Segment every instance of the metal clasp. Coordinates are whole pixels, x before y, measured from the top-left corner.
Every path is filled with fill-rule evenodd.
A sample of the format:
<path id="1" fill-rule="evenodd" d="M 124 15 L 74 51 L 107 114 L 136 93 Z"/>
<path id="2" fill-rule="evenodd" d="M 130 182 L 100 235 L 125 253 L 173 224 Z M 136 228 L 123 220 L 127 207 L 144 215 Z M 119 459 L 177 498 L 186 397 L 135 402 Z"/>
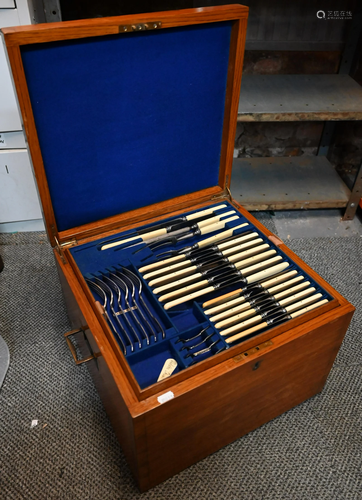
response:
<path id="1" fill-rule="evenodd" d="M 155 22 L 140 23 L 129 25 L 121 25 L 119 28 L 119 32 L 122 33 L 132 32 L 139 31 L 154 30 L 159 29 L 162 25 L 163 24 L 159 21 L 153 21 Z"/>

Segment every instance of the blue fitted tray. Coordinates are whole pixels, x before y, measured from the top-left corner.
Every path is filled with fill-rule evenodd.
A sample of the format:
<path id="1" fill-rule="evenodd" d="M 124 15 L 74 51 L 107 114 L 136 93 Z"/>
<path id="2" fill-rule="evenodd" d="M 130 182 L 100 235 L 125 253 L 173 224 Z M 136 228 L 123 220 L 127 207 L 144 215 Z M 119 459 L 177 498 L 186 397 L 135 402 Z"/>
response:
<path id="1" fill-rule="evenodd" d="M 200 297 L 196 300 L 187 302 L 172 309 L 166 311 L 137 269 L 155 260 L 152 252 L 142 244 L 131 248 L 116 247 L 101 251 L 101 246 L 111 241 L 126 237 L 132 231 L 125 231 L 115 235 L 71 248 L 70 251 L 81 273 L 88 279 L 93 279 L 116 269 L 120 270 L 124 267 L 137 274 L 142 281 L 144 291 L 143 296 L 148 307 L 162 326 L 165 334 L 164 338 L 159 330 L 154 337 L 149 334 L 149 343 L 143 337 L 141 349 L 136 341 L 132 349 L 128 345 L 126 351 L 126 358 L 140 387 L 144 389 L 156 382 L 166 360 L 171 357 L 177 361 L 176 372 L 185 369 L 195 362 L 201 361 L 229 347 L 217 329 L 204 313 L 201 304 L 221 294 L 240 288 L 240 282 L 220 291 L 216 291 Z M 272 242 L 232 206 L 229 202 L 223 201 L 227 206 L 218 213 L 222 214 L 232 209 L 236 211 L 240 218 L 227 224 L 225 230 L 244 223 L 248 225 L 235 231 L 238 235 L 250 230 L 254 231 L 289 264 L 288 270 L 294 269 L 305 277 L 322 295 L 321 299 L 333 300 L 331 296 L 314 281 L 308 274 L 303 271 Z M 210 336 L 203 347 L 213 345 L 210 351 L 197 357 L 196 361 L 187 355 L 188 351 L 182 350 L 183 342 L 179 340 L 190 338 L 207 327 L 207 331 L 201 337 Z M 193 244 L 212 235 L 211 232 L 208 236 L 194 237 L 186 242 L 178 243 L 176 247 L 170 246 L 170 249 L 179 248 Z M 95 299 L 101 302 L 101 297 L 92 290 Z M 167 250 L 169 248 L 165 247 L 154 253 Z M 198 341 L 192 341 L 187 346 L 192 346 Z M 172 218 L 163 220 L 166 225 Z M 148 228 L 147 224 L 137 229 Z M 255 335 L 263 333 L 264 329 L 259 331 Z M 123 300 L 122 308 L 127 308 Z M 238 342 L 243 342 L 248 336 Z M 217 207 L 220 203 L 211 206 Z M 133 254 L 141 248 L 140 252 Z M 107 312 L 111 315 L 109 307 Z M 182 214 L 186 215 L 194 211 Z M 133 322 L 135 329 L 137 325 Z"/>

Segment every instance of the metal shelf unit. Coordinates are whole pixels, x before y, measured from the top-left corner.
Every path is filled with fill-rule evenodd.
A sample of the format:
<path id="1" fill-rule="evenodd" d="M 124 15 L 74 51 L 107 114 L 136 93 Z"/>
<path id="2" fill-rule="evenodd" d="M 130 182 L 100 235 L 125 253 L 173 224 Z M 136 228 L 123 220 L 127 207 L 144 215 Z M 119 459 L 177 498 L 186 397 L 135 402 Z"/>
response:
<path id="1" fill-rule="evenodd" d="M 358 173 L 352 192 L 347 188 L 325 156 L 329 145 L 326 139 L 327 135 L 331 136 L 332 130 L 325 127 L 318 156 L 285 158 L 251 158 L 234 160 L 231 188 L 234 197 L 240 200 L 246 208 L 250 210 L 347 207 L 344 219 L 352 219 L 357 208 L 362 186 L 362 170 Z M 239 122 L 321 121 L 327 122 L 362 120 L 362 87 L 347 74 L 334 74 L 332 75 L 245 75 L 242 82 L 238 118 Z"/>

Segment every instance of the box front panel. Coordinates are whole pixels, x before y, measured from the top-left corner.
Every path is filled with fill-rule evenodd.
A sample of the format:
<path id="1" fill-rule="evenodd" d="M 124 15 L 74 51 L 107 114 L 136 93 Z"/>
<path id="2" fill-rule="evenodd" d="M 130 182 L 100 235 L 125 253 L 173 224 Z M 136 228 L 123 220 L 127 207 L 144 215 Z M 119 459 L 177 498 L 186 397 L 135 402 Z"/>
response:
<path id="1" fill-rule="evenodd" d="M 147 413 L 144 436 L 147 441 L 148 472 L 140 480 L 142 490 L 152 487 L 262 425 L 321 391 L 324 385 L 351 318 L 351 312 L 339 318 L 287 343 L 281 343 L 283 335 L 274 340 L 274 344 L 266 354 L 256 352 L 249 360 L 236 358 L 234 369 L 197 388 L 186 393 Z"/>

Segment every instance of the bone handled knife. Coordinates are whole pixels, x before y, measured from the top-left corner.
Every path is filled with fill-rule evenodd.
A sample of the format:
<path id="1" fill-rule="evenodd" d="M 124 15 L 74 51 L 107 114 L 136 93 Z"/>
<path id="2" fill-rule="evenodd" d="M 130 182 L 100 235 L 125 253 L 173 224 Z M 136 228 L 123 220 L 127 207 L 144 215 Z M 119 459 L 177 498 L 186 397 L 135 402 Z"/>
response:
<path id="1" fill-rule="evenodd" d="M 296 311 L 290 314 L 282 314 L 280 317 L 268 319 L 265 321 L 256 325 L 233 336 L 226 338 L 225 341 L 230 344 L 240 339 L 258 331 L 268 326 L 270 326 L 287 319 L 287 320 L 295 318 L 328 302 L 326 298 L 315 303 L 303 308 Z"/>
<path id="2" fill-rule="evenodd" d="M 257 323 L 263 320 L 265 316 L 260 314 L 255 316 L 228 328 L 224 330 L 220 331 L 220 335 L 224 336 L 228 336 L 233 333 L 235 333 L 247 327 L 252 325 L 253 323 Z M 316 301 L 323 296 L 320 292 L 309 297 L 284 308 L 285 312 L 289 313 L 308 305 Z"/>
<path id="3" fill-rule="evenodd" d="M 227 311 L 243 303 L 248 297 L 239 292 L 236 297 L 222 303 L 216 306 L 209 309 L 204 310 L 204 312 L 207 316 L 211 316 L 223 314 L 227 309 Z M 278 292 L 292 285 L 294 286 L 297 283 L 304 280 L 304 276 L 300 275 L 292 279 L 288 279 L 297 273 L 297 271 L 292 271 L 289 273 L 285 273 L 283 282 L 275 286 L 268 288 L 260 285 L 260 294 L 264 293 L 267 294 L 273 294 Z M 256 289 L 254 292 L 258 290 Z"/>
<path id="4" fill-rule="evenodd" d="M 197 265 L 195 264 L 183 269 L 169 273 L 165 275 L 156 278 L 149 282 L 149 286 L 153 287 L 161 283 L 166 281 L 171 282 L 178 279 L 185 274 L 189 274 L 194 271 L 198 271 L 201 267 L 201 265 Z M 256 254 L 260 254 L 262 256 L 260 260 L 265 257 L 265 253 L 261 253 L 271 247 L 267 244 L 263 244 L 243 252 L 230 256 L 223 260 L 229 263 L 233 263 L 238 261 L 242 259 L 246 259 L 250 256 L 252 256 Z M 277 252 L 272 249 L 269 255 L 273 255 Z M 256 256 L 251 262 L 257 262 L 257 257 Z M 190 279 L 194 279 L 193 276 L 198 277 L 194 274 L 188 278 Z"/>
<path id="5" fill-rule="evenodd" d="M 181 279 L 174 283 L 167 284 L 153 290 L 156 295 L 176 286 L 182 285 L 189 281 L 192 281 L 196 279 L 205 278 L 183 288 L 179 288 L 158 298 L 161 303 L 178 295 L 190 292 L 192 290 L 209 284 L 218 276 L 208 278 L 205 273 L 195 273 L 194 275 Z M 283 259 L 279 256 L 267 260 L 269 256 L 275 255 L 276 251 L 275 250 L 271 250 L 238 262 L 232 265 L 237 270 L 242 269 L 242 273 L 244 276 L 244 272 L 250 272 L 260 268 L 264 267 Z M 249 265 L 258 261 L 259 263 L 251 266 Z M 245 265 L 245 270 L 243 269 Z"/>
<path id="6" fill-rule="evenodd" d="M 232 298 L 238 297 L 243 293 L 243 289 L 238 289 L 228 293 L 205 302 L 201 305 L 204 309 L 215 304 L 222 304 Z M 285 281 L 285 278 L 289 277 L 294 276 L 299 272 L 295 270 L 292 270 L 281 274 L 267 281 L 260 284 L 259 285 L 260 288 L 268 288 L 269 286 L 276 285 Z"/>
<path id="7" fill-rule="evenodd" d="M 275 293 L 272 287 L 268 289 L 253 297 L 249 298 L 245 298 L 242 302 L 240 296 L 237 304 L 235 307 L 231 302 L 231 307 L 217 314 L 212 316 L 209 318 L 212 323 L 215 323 L 221 320 L 242 312 L 250 307 L 250 299 L 254 304 L 258 300 L 267 299 L 272 297 L 276 300 L 282 299 L 286 295 L 296 292 L 308 287 L 311 283 L 309 281 L 305 281 L 295 286 L 296 281 L 300 281 L 304 278 L 301 276 L 291 280 L 290 280 L 283 284 L 287 289 L 280 293 Z M 279 286 L 273 288 L 277 289 L 282 285 L 277 285 Z"/>
<path id="8" fill-rule="evenodd" d="M 167 258 L 139 268 L 139 272 L 144 273 L 151 270 L 161 268 L 170 264 L 186 260 L 188 256 L 193 255 L 197 255 L 199 246 L 195 244 L 195 249 L 192 247 L 186 247 L 185 252 L 173 257 Z M 236 236 L 230 240 L 226 242 L 216 245 L 217 249 L 220 251 L 227 247 L 258 238 L 260 236 L 255 232 L 251 232 L 246 235 Z M 248 225 L 247 223 L 237 227 L 232 229 L 235 229 Z M 223 235 L 222 239 L 223 241 L 224 237 Z"/>
<path id="9" fill-rule="evenodd" d="M 101 250 L 105 250 L 117 246 L 139 239 L 143 241 L 148 241 L 149 239 L 165 235 L 171 230 L 174 224 L 173 225 L 171 220 L 170 222 L 164 224 L 164 227 L 157 226 L 157 229 L 152 229 L 148 232 L 140 231 L 132 234 L 136 234 L 130 238 L 121 239 L 117 241 L 106 244 L 101 247 Z M 214 212 L 227 207 L 226 203 L 216 207 L 208 209 L 185 216 L 175 220 L 185 222 L 200 218 L 214 213 Z M 225 214 L 219 214 L 219 218 L 225 216 Z"/>
<path id="10" fill-rule="evenodd" d="M 219 329 L 225 328 L 227 326 L 241 321 L 245 318 L 257 313 L 260 309 L 260 306 L 255 308 L 251 307 L 244 310 L 244 311 L 215 323 L 215 327 Z M 295 302 L 302 298 L 310 295 L 316 291 L 315 287 L 310 287 L 298 293 L 295 293 L 283 300 L 278 300 L 274 303 L 282 307 L 288 304 Z M 293 287 L 295 292 L 296 290 L 299 287 Z M 273 306 L 273 302 L 269 305 Z M 278 297 L 274 296 L 275 300 Z M 264 305 L 265 308 L 265 302 Z"/>
<path id="11" fill-rule="evenodd" d="M 241 218 L 237 215 L 220 220 L 217 216 L 216 218 L 208 219 L 208 224 L 201 225 L 200 227 L 199 223 L 189 226 L 170 232 L 165 235 L 158 236 L 150 238 L 142 242 L 139 237 L 135 242 L 130 242 L 130 245 L 126 245 L 125 248 L 128 248 L 136 246 L 142 243 L 151 244 L 161 242 L 166 239 L 171 237 L 178 236 L 182 239 L 183 237 L 190 236 L 197 236 L 211 233 L 219 230 L 224 228 L 227 223 Z"/>
<path id="12" fill-rule="evenodd" d="M 278 273 L 283 271 L 289 266 L 289 262 L 284 262 L 277 265 L 270 267 L 252 275 L 245 279 L 246 284 L 251 284 L 264 279 Z M 190 294 L 185 295 L 174 300 L 166 303 L 164 306 L 165 310 L 171 309 L 171 308 L 183 303 L 197 298 L 218 289 L 220 285 L 213 285 L 197 291 Z"/>
<path id="13" fill-rule="evenodd" d="M 147 280 L 154 278 L 160 275 L 163 275 L 183 269 L 187 269 L 204 261 L 212 259 L 213 256 L 215 256 L 215 260 L 219 254 L 226 257 L 239 251 L 245 250 L 251 247 L 255 248 L 264 241 L 260 238 L 256 238 L 246 242 L 229 248 L 222 252 L 217 252 L 216 250 L 210 253 L 205 254 L 203 257 L 196 254 L 195 258 L 186 259 L 171 265 L 157 269 L 143 275 L 143 278 Z"/>

